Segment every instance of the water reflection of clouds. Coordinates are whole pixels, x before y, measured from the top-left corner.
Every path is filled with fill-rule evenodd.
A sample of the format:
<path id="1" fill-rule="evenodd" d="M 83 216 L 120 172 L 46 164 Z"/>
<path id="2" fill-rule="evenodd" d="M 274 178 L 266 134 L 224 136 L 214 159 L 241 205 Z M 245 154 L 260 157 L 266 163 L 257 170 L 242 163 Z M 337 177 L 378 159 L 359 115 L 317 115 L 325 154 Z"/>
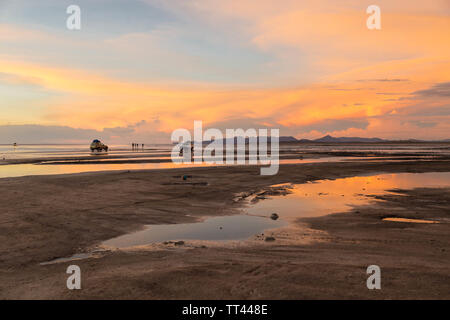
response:
<path id="1" fill-rule="evenodd" d="M 203 240 L 207 241 L 230 240 L 242 240 L 261 233 L 265 230 L 283 226 L 300 218 L 321 216 L 333 213 L 348 211 L 351 207 L 369 203 L 373 198 L 364 195 L 384 194 L 391 189 L 410 189 L 418 187 L 450 187 L 450 172 L 442 173 L 411 173 L 385 174 L 370 176 L 361 176 L 329 180 L 322 180 L 311 183 L 293 185 L 290 193 L 280 196 L 270 196 L 266 199 L 248 205 L 244 210 L 246 215 L 227 216 L 210 218 L 198 223 L 162 225 L 148 225 L 144 230 L 122 236 L 106 241 L 103 245 L 107 247 L 116 247 L 121 248 L 145 245 L 158 242 L 180 240 Z M 269 219 L 272 213 L 277 213 L 280 217 L 276 221 Z"/>

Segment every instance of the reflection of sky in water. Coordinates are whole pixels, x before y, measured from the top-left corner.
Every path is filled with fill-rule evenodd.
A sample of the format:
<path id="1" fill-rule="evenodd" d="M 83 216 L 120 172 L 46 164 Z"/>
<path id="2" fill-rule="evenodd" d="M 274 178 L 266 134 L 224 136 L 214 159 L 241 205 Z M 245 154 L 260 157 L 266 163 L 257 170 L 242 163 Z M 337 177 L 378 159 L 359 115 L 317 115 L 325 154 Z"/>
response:
<path id="1" fill-rule="evenodd" d="M 306 144 L 290 146 L 285 148 L 295 151 L 316 152 L 368 152 L 397 153 L 429 153 L 450 154 L 450 147 L 448 143 L 422 144 L 404 144 L 374 145 L 369 143 L 367 144 L 355 144 L 336 143 L 332 144 Z"/>
<path id="2" fill-rule="evenodd" d="M 418 219 L 398 218 L 385 218 L 382 220 L 387 221 L 395 222 L 412 223 L 416 223 L 431 224 L 440 223 L 437 221 L 428 220 Z"/>
<path id="3" fill-rule="evenodd" d="M 323 180 L 312 183 L 294 185 L 292 193 L 284 196 L 274 196 L 260 201 L 245 208 L 246 215 L 229 216 L 209 218 L 199 223 L 163 225 L 148 225 L 145 230 L 118 237 L 104 242 L 105 246 L 122 248 L 172 240 L 242 240 L 269 229 L 285 225 L 285 221 L 293 221 L 298 218 L 320 216 L 338 212 L 348 211 L 351 207 L 368 203 L 371 199 L 363 195 L 383 194 L 390 189 L 410 189 L 418 187 L 450 187 L 450 172 L 442 173 L 411 173 L 389 174 L 345 178 L 334 180 Z M 274 221 L 269 218 L 272 213 L 276 213 L 280 216 L 280 220 Z"/>
<path id="4" fill-rule="evenodd" d="M 367 203 L 369 199 L 363 195 L 378 195 L 386 193 L 386 190 L 393 189 L 410 189 L 420 187 L 441 187 L 445 186 L 450 187 L 450 172 L 438 173 L 412 173 L 384 174 L 372 176 L 362 176 L 345 178 L 333 180 L 323 180 L 311 183 L 295 185 L 291 194 L 284 196 L 272 197 L 258 202 L 247 209 L 248 214 L 268 215 L 273 212 L 277 212 L 281 218 L 289 220 L 302 217 L 308 217 L 319 216 L 342 211 L 346 211 L 353 206 L 361 205 Z"/>
<path id="5" fill-rule="evenodd" d="M 279 220 L 275 221 L 268 218 L 240 215 L 230 216 L 208 218 L 203 222 L 199 223 L 160 225 L 153 225 L 144 230 L 112 239 L 102 243 L 108 247 L 116 247 L 123 248 L 171 240 L 212 240 L 216 241 L 231 240 L 243 240 L 266 229 L 283 226 L 285 223 Z"/>
<path id="6" fill-rule="evenodd" d="M 38 158 L 42 160 L 47 159 L 42 165 L 27 164 L 7 165 L 0 165 L 0 178 L 31 175 L 64 174 L 99 171 L 122 170 L 165 169 L 171 168 L 226 165 L 224 164 L 176 164 L 166 161 L 170 160 L 170 152 L 173 145 L 154 145 L 146 144 L 144 149 L 132 150 L 130 146 L 122 145 L 111 145 L 109 153 L 91 153 L 87 145 L 20 145 L 16 147 L 9 145 L 0 145 L 0 164 L 3 159 L 23 159 Z M 284 151 L 279 157 L 292 155 L 289 150 L 293 150 L 297 152 L 320 151 L 384 151 L 388 152 L 401 151 L 415 152 L 419 151 L 436 153 L 443 152 L 450 152 L 448 145 L 435 144 L 437 145 L 385 146 L 369 146 L 335 145 L 331 146 L 323 145 L 280 145 L 280 151 Z M 326 157 L 315 159 L 281 159 L 280 164 L 314 163 L 353 160 L 366 160 L 377 161 L 381 159 L 377 157 Z M 46 164 L 59 159 L 62 163 L 69 161 L 71 163 L 54 165 Z M 151 161 L 154 163 L 137 163 L 140 161 Z M 135 163 L 117 163 L 117 162 L 135 161 Z M 74 164 L 73 161 L 81 162 Z M 103 163 L 92 163 L 94 161 Z M 163 161 L 161 163 L 154 161 Z M 393 159 L 389 161 L 397 161 Z"/>
<path id="7" fill-rule="evenodd" d="M 202 163 L 198 164 L 194 163 L 190 164 L 179 164 L 171 162 L 136 163 L 109 163 L 103 162 L 101 163 L 91 164 L 87 163 L 79 164 L 57 164 L 53 165 L 37 164 L 0 165 L 0 178 L 25 176 L 32 175 L 42 175 L 65 174 L 81 173 L 86 172 L 109 171 L 138 170 L 161 169 L 186 168 L 195 167 L 225 166 L 228 164 L 212 164 Z M 327 158 L 307 159 L 283 159 L 279 160 L 279 164 L 304 164 L 313 163 L 332 162 L 350 160 L 367 160 L 366 158 L 358 157 L 325 157 Z M 162 158 L 151 158 L 154 160 L 160 159 L 165 160 Z"/>
<path id="8" fill-rule="evenodd" d="M 343 152 L 347 151 L 352 152 L 374 152 L 393 153 L 397 152 L 406 153 L 422 153 L 445 154 L 450 154 L 450 146 L 446 144 L 390 145 L 385 146 L 373 145 L 348 145 L 344 144 L 322 145 L 307 144 L 293 145 L 288 145 L 279 146 L 280 152 L 287 152 L 291 151 L 296 152 Z M 11 145 L 0 145 L 0 156 L 9 159 L 60 157 L 90 156 L 89 143 L 85 145 L 18 145 L 16 148 Z M 145 144 L 145 151 L 142 150 L 142 145 L 136 150 L 132 150 L 130 145 L 110 145 L 108 156 L 123 155 L 139 155 L 144 152 L 149 154 L 161 152 L 169 153 L 174 146 L 169 144 L 159 145 Z"/>
<path id="9" fill-rule="evenodd" d="M 16 147 L 9 145 L 0 145 L 0 156 L 9 159 L 48 158 L 46 157 L 57 158 L 72 157 L 91 156 L 92 154 L 89 148 L 90 143 L 86 145 L 20 145 Z M 130 156 L 135 155 L 140 155 L 143 153 L 153 154 L 154 153 L 168 152 L 171 148 L 167 145 L 145 145 L 146 150 L 142 150 L 140 146 L 138 150 L 132 150 L 131 146 L 119 145 L 112 145 L 107 155 L 110 156 L 119 156 L 126 155 Z M 103 152 L 98 155 L 105 155 Z M 147 149 L 151 147 L 151 151 Z"/>

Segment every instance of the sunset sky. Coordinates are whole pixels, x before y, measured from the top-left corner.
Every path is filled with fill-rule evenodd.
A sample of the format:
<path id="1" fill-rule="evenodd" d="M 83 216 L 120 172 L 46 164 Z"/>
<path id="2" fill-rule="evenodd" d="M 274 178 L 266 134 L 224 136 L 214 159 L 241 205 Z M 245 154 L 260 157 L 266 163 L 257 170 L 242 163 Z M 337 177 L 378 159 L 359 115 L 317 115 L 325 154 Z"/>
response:
<path id="1" fill-rule="evenodd" d="M 204 127 L 227 128 L 280 128 L 280 135 L 291 135 L 300 138 L 318 138 L 324 135 L 374 137 L 393 139 L 450 139 L 450 0 L 340 0 L 277 0 L 42 0 L 38 1 L 0 0 L 0 143 L 23 142 L 80 142 L 98 137 L 109 142 L 168 142 L 173 130 L 181 127 L 191 129 L 195 120 L 203 120 Z M 81 30 L 66 29 L 66 7 L 75 3 L 81 7 Z M 366 8 L 374 3 L 381 8 L 381 30 L 368 30 Z"/>

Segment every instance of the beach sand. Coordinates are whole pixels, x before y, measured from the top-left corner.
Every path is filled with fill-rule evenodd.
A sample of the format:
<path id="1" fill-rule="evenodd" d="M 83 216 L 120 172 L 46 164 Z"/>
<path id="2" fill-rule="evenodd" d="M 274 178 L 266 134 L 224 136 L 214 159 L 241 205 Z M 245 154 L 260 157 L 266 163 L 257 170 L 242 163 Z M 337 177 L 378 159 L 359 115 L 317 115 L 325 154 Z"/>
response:
<path id="1" fill-rule="evenodd" d="M 381 196 L 385 201 L 355 208 L 348 212 L 298 220 L 295 227 L 275 231 L 275 242 L 253 240 L 223 244 L 188 241 L 183 245 L 162 244 L 136 250 L 104 252 L 95 258 L 45 265 L 39 263 L 91 250 L 103 241 L 141 228 L 145 225 L 194 222 L 205 216 L 237 214 L 242 206 L 235 194 L 256 192 L 274 184 L 295 183 L 367 174 L 398 172 L 450 172 L 450 161 L 380 162 L 372 163 L 352 162 L 281 165 L 279 175 L 262 177 L 257 166 L 212 167 L 138 171 L 125 171 L 11 178 L 0 179 L 0 299 L 7 299 L 313 299 L 450 299 L 450 189 L 417 189 Z M 66 289 L 66 268 L 71 264 L 79 265 L 82 271 L 82 290 Z M 366 268 L 373 264 L 381 266 L 382 290 L 368 290 L 366 286 Z M 393 211 L 400 218 L 440 219 L 448 222 L 435 224 L 417 224 L 382 221 L 385 216 L 392 216 Z M 189 181 L 199 184 L 180 184 L 180 175 L 192 175 Z"/>

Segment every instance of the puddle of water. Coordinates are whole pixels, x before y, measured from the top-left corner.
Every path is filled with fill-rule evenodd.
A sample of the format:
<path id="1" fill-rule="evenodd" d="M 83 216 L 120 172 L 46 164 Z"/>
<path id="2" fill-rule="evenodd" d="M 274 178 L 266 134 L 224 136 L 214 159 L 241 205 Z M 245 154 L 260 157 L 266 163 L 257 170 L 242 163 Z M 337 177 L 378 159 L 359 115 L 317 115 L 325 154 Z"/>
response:
<path id="1" fill-rule="evenodd" d="M 111 239 L 102 243 L 102 247 L 126 248 L 167 241 L 188 240 L 205 240 L 216 241 L 239 240 L 244 240 L 267 229 L 277 228 L 286 225 L 286 222 L 278 220 L 271 220 L 270 218 L 242 215 L 237 215 L 233 216 L 226 216 L 209 218 L 199 223 L 174 224 L 166 225 L 148 225 L 144 230 Z"/>
<path id="2" fill-rule="evenodd" d="M 431 224 L 440 223 L 437 221 L 427 220 L 417 219 L 399 218 L 384 218 L 383 221 L 399 222 L 414 223 L 418 223 Z"/>
<path id="3" fill-rule="evenodd" d="M 79 260 L 85 259 L 93 257 L 93 254 L 91 253 L 78 253 L 80 254 L 75 254 L 69 257 L 59 258 L 49 261 L 40 263 L 40 265 L 47 265 L 52 264 L 61 263 Z"/>
<path id="4" fill-rule="evenodd" d="M 77 173 L 82 173 L 104 171 L 139 170 L 166 169 L 186 168 L 197 167 L 226 166 L 229 164 L 212 164 L 204 163 L 181 164 L 170 162 L 161 158 L 152 160 L 163 162 L 143 163 L 107 163 L 114 160 L 105 161 L 101 163 L 89 163 L 89 161 L 84 161 L 83 163 L 75 164 L 16 164 L 0 165 L 0 178 L 7 178 L 34 175 L 72 174 Z M 280 160 L 280 164 L 301 164 L 327 162 L 332 162 L 344 160 L 365 160 L 361 158 L 345 157 L 327 157 L 316 159 L 284 159 Z"/>
<path id="5" fill-rule="evenodd" d="M 347 211 L 353 207 L 369 203 L 374 198 L 366 196 L 387 194 L 387 190 L 398 189 L 411 189 L 421 187 L 450 187 L 450 172 L 443 172 L 441 173 L 414 173 L 384 174 L 369 176 L 361 176 L 345 178 L 333 180 L 323 180 L 310 183 L 294 185 L 292 189 L 290 189 L 291 193 L 284 196 L 271 197 L 257 202 L 246 209 L 246 213 L 254 215 L 268 215 L 275 212 L 279 215 L 281 219 L 292 221 L 298 218 L 307 217 L 316 217 L 338 212 L 343 212 Z"/>
<path id="6" fill-rule="evenodd" d="M 198 223 L 162 225 L 149 225 L 142 231 L 125 235 L 106 241 L 102 245 L 106 247 L 125 248 L 166 241 L 189 240 L 208 240 L 219 241 L 247 239 L 266 230 L 281 227 L 299 218 L 306 217 L 316 217 L 338 212 L 346 212 L 354 206 L 366 204 L 374 199 L 368 196 L 385 194 L 389 189 L 410 189 L 418 187 L 450 187 L 450 172 L 441 172 L 439 173 L 418 173 L 383 174 L 371 176 L 362 176 L 330 180 L 323 180 L 311 183 L 292 185 L 290 189 L 291 193 L 283 196 L 268 196 L 263 195 L 264 199 L 245 208 L 246 215 L 227 216 L 210 218 Z M 280 219 L 274 221 L 269 218 L 273 213 L 277 213 Z M 281 185 L 271 186 L 280 187 Z"/>

